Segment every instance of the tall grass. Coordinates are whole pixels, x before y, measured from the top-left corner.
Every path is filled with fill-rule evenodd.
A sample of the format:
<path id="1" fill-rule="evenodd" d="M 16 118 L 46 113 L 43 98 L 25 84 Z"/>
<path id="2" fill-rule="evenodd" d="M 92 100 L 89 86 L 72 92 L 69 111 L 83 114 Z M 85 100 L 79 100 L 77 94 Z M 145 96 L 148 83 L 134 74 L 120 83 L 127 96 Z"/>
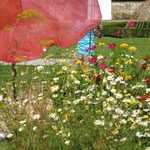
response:
<path id="1" fill-rule="evenodd" d="M 118 44 L 113 50 L 109 49 L 108 45 L 116 42 L 112 40 L 108 44 L 105 40 L 105 45 L 101 46 L 100 42 L 97 42 L 97 51 L 96 58 L 90 58 L 90 63 L 75 59 L 74 64 L 62 63 L 51 66 L 35 66 L 31 68 L 24 66 L 20 71 L 20 66 L 16 67 L 17 71 L 16 85 L 17 93 L 17 99 L 13 99 L 12 86 L 12 82 L 3 82 L 3 87 L 0 92 L 0 121 L 1 130 L 6 133 L 7 148 L 12 150 L 15 149 L 33 149 L 82 150 L 114 150 L 127 150 L 135 149 L 140 150 L 146 149 L 150 146 L 149 119 L 150 99 L 149 97 L 150 89 L 148 80 L 149 76 L 149 68 L 144 66 L 145 63 L 149 65 L 149 60 L 145 61 L 138 58 L 137 59 L 139 48 L 135 51 L 129 51 L 129 46 L 122 47 Z M 72 54 L 74 51 L 72 53 L 68 52 L 67 55 L 69 58 L 73 58 Z"/>

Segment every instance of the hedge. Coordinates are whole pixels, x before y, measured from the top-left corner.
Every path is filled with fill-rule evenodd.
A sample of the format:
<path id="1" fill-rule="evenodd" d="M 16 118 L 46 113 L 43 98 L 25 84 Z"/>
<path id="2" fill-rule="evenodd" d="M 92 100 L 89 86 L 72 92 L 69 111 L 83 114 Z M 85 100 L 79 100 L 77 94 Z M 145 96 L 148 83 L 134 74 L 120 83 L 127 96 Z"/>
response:
<path id="1" fill-rule="evenodd" d="M 117 37 L 122 37 L 120 38 L 129 37 L 150 37 L 150 28 L 146 28 L 142 29 L 138 28 L 137 29 L 133 28 L 131 29 L 120 27 L 104 27 L 103 31 L 103 35 L 106 36 Z M 116 34 L 116 32 L 119 30 L 121 30 L 120 34 L 118 34 L 118 36 Z"/>
<path id="2" fill-rule="evenodd" d="M 102 22 L 105 28 L 106 27 L 125 27 L 127 23 L 130 23 L 126 21 L 124 22 Z M 150 21 L 143 21 L 145 22 L 141 21 L 139 22 L 133 22 L 136 24 L 134 25 L 138 27 L 136 28 L 150 28 Z"/>
<path id="3" fill-rule="evenodd" d="M 117 37 L 123 38 L 127 37 L 125 38 L 132 37 L 150 37 L 150 22 L 142 22 L 140 23 L 142 24 L 138 23 L 138 26 L 142 26 L 142 28 L 125 28 L 125 27 L 128 22 L 105 22 L 103 23 L 104 27 L 103 32 L 102 31 L 103 36 Z M 119 30 L 121 30 L 120 34 L 117 35 L 119 36 L 116 36 L 116 32 Z M 137 23 L 136 21 L 135 24 Z M 147 27 L 149 28 L 146 28 Z"/>

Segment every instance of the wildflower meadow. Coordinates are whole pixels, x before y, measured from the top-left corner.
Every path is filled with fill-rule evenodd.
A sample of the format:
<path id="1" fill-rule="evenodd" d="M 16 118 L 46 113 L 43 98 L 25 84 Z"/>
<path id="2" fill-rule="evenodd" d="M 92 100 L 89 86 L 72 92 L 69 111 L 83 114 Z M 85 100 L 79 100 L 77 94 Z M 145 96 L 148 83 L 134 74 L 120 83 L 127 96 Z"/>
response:
<path id="1" fill-rule="evenodd" d="M 93 49 L 97 49 L 100 53 L 93 57 L 89 56 L 89 61 L 84 61 L 84 57 L 80 56 L 79 59 L 74 58 L 72 52 L 68 52 L 68 54 L 74 61 L 73 65 L 65 62 L 49 66 L 46 63 L 51 56 L 45 56 L 45 65 L 37 66 L 33 66 L 31 70 L 29 66 L 25 66 L 23 70 L 19 71 L 19 66 L 16 66 L 17 76 L 15 83 L 17 99 L 14 99 L 13 94 L 13 82 L 3 82 L 3 85 L 0 91 L 0 130 L 5 132 L 5 143 L 6 149 L 35 150 L 92 150 L 146 150 L 150 149 L 150 79 L 150 70 L 149 65 L 150 61 L 150 57 L 148 57 L 141 59 L 136 58 L 136 52 L 139 50 L 134 46 L 129 46 L 126 42 L 119 45 L 110 42 L 109 46 L 103 42 L 99 42 Z M 102 50 L 107 51 L 107 56 L 103 55 Z M 74 53 L 77 49 L 79 48 L 75 48 Z"/>
<path id="2" fill-rule="evenodd" d="M 49 54 L 44 57 L 45 65 L 31 66 L 26 65 L 25 55 L 21 61 L 24 61 L 24 66 L 16 65 L 11 68 L 17 72 L 10 71 L 9 66 L 5 66 L 7 71 L 5 71 L 6 75 L 3 79 L 3 74 L 0 74 L 1 81 L 0 88 L 0 149 L 17 150 L 150 150 L 150 63 L 150 57 L 139 58 L 136 54 L 140 50 L 133 44 L 124 43 L 118 44 L 114 41 L 109 41 L 109 45 L 102 41 L 97 43 L 91 48 L 85 51 L 93 50 L 97 51 L 95 56 L 88 56 L 86 60 L 82 55 L 77 59 L 74 54 L 78 48 L 74 48 L 72 51 L 68 51 L 66 54 L 62 54 L 62 57 L 66 56 L 73 60 L 73 64 L 64 62 L 51 65 L 47 65 L 53 55 Z M 42 14 L 32 10 L 29 10 L 18 16 L 19 21 L 23 19 L 28 20 L 29 22 L 33 21 L 39 25 L 43 23 L 44 19 Z M 45 52 L 52 41 L 42 41 L 44 46 L 43 51 Z M 134 22 L 130 22 L 128 28 L 131 28 L 135 26 Z M 0 64 L 1 70 L 2 73 L 4 66 Z M 122 31 L 118 30 L 115 37 Z M 39 22 L 34 19 L 39 17 Z M 16 73 L 16 78 L 11 79 Z M 149 47 L 147 44 L 147 52 Z M 23 38 L 19 43 L 22 43 Z M 115 41 L 120 40 L 116 38 Z M 12 49 L 6 53 L 14 50 Z"/>

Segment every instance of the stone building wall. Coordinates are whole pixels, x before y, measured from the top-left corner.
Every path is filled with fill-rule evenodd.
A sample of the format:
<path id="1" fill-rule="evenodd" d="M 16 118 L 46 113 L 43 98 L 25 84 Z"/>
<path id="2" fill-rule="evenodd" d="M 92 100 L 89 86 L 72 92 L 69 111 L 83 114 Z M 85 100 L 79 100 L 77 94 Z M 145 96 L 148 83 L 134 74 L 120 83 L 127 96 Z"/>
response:
<path id="1" fill-rule="evenodd" d="M 112 2 L 112 14 L 119 13 L 125 12 L 123 13 L 133 14 L 133 12 L 144 2 Z"/>

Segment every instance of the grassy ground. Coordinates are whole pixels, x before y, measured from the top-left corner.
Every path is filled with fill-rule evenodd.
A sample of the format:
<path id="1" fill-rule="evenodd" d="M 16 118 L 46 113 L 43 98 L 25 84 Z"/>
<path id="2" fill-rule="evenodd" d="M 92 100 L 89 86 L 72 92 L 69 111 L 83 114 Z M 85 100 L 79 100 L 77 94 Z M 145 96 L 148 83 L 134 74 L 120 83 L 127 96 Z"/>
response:
<path id="1" fill-rule="evenodd" d="M 138 59 L 144 59 L 142 58 L 149 57 L 150 55 L 150 46 L 149 44 L 150 38 L 138 38 L 128 39 L 122 38 L 124 39 L 119 39 L 107 37 L 104 37 L 100 39 L 96 39 L 98 44 L 100 42 L 105 42 L 106 44 L 103 48 L 97 47 L 96 52 L 97 54 L 101 54 L 107 56 L 108 54 L 108 45 L 112 43 L 116 43 L 117 45 L 118 46 L 114 49 L 117 51 L 119 51 L 120 47 L 119 49 L 120 44 L 124 43 L 128 43 L 130 45 L 128 46 L 133 46 L 137 47 L 136 57 L 140 58 Z M 65 53 L 73 51 L 72 52 L 73 54 L 75 47 L 76 49 L 76 44 L 68 48 L 62 49 L 61 49 L 56 46 L 50 48 L 49 51 L 43 56 L 46 56 L 50 54 L 53 54 L 53 58 L 62 58 L 62 57 L 62 53 L 66 54 L 65 55 L 63 58 L 68 58 L 69 56 Z M 0 78 L 1 80 L 0 89 L 2 84 L 3 83 L 11 81 L 12 77 L 12 71 L 11 66 L 7 65 L 7 66 L 0 65 Z M 29 81 L 31 78 L 31 74 L 33 69 L 34 71 L 34 66 L 28 66 L 28 73 L 27 80 Z M 21 71 L 25 72 L 26 68 L 27 70 L 26 66 L 16 66 L 18 67 L 17 71 L 17 75 L 20 75 Z M 0 142 L 0 149 L 4 150 L 7 148 L 6 144 L 8 143 L 4 141 L 5 142 Z M 127 148 L 132 147 L 132 144 L 131 146 L 127 145 L 127 147 L 119 148 L 122 149 L 129 149 Z M 133 148 L 141 150 L 139 149 L 141 148 L 136 147 Z M 47 66 L 48 67 L 47 70 L 51 67 Z M 46 79 L 46 76 L 43 78 Z M 15 77 L 18 78 L 20 77 Z M 19 79 L 18 82 L 20 81 Z"/>
<path id="2" fill-rule="evenodd" d="M 107 37 L 103 37 L 101 38 L 96 38 L 96 44 L 98 44 L 100 42 L 105 42 L 106 44 L 103 48 L 97 47 L 96 50 L 96 54 L 101 54 L 107 56 L 108 54 L 108 45 L 112 43 L 117 43 L 116 50 L 119 51 L 120 45 L 120 44 L 125 43 L 129 44 L 129 46 L 133 46 L 137 47 L 136 57 L 140 59 L 142 59 L 150 56 L 150 38 L 131 38 L 133 39 L 125 38 L 117 38 Z M 52 54 L 52 58 L 71 58 L 66 54 L 72 52 L 73 54 L 75 47 L 76 49 L 77 44 L 75 44 L 67 48 L 59 48 L 58 46 L 54 46 L 49 49 L 45 54 L 43 57 L 43 58 L 48 55 L 51 54 Z M 0 73 L 1 83 L 5 82 L 9 82 L 12 78 L 12 70 L 10 65 L 5 65 L 7 66 L 0 65 Z M 17 66 L 19 67 L 18 72 L 24 71 L 25 67 L 26 66 Z M 34 69 L 33 68 L 35 67 L 31 66 L 29 68 L 30 71 Z M 61 55 L 64 54 L 63 56 Z"/>
<path id="3" fill-rule="evenodd" d="M 104 37 L 100 38 L 96 38 L 96 42 L 98 43 L 101 42 L 105 42 L 106 44 L 105 48 L 106 46 L 107 48 L 109 44 L 113 43 L 117 44 L 116 50 L 117 49 L 119 49 L 120 44 L 125 43 L 126 43 L 130 46 L 134 46 L 137 47 L 137 52 L 136 54 L 138 58 L 142 59 L 142 58 L 150 56 L 150 38 L 131 38 L 133 39 L 125 38 L 119 38 L 107 37 Z M 45 54 L 43 57 L 48 56 L 46 55 L 52 54 L 53 56 L 53 58 L 62 58 L 62 56 L 63 52 L 64 54 L 71 51 L 73 52 L 77 45 L 78 44 L 74 44 L 74 45 L 67 48 L 60 48 L 56 46 L 51 47 Z M 96 51 L 96 53 L 105 54 L 107 54 L 107 51 L 105 49 L 101 49 L 97 48 Z M 63 57 L 68 58 L 68 56 L 67 55 L 63 56 Z"/>

